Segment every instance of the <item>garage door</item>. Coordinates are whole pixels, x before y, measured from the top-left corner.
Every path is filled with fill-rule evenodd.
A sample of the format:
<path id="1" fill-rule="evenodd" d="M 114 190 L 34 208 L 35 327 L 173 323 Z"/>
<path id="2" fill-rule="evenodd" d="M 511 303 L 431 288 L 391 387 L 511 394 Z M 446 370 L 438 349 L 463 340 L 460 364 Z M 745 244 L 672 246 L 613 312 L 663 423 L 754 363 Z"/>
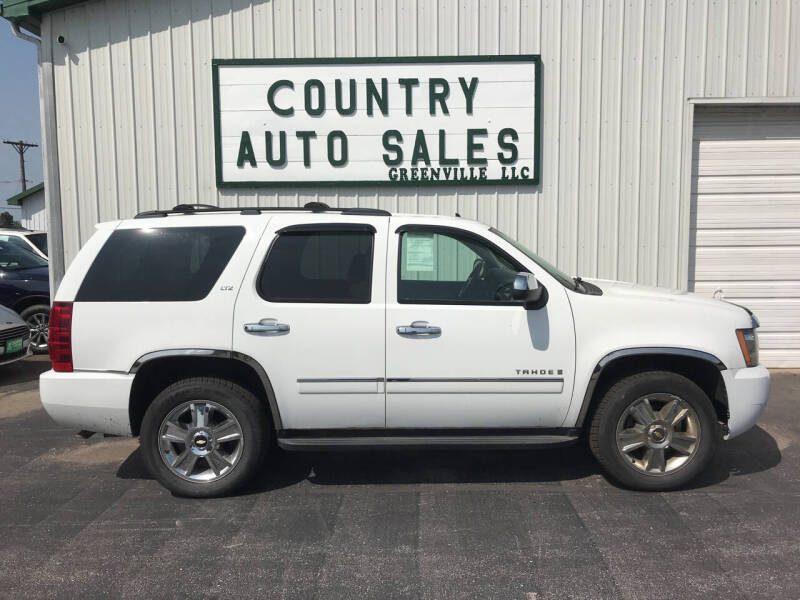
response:
<path id="1" fill-rule="evenodd" d="M 773 367 L 800 367 L 800 106 L 762 106 L 758 107 L 696 107 L 695 115 L 693 149 L 692 220 L 690 289 L 711 297 L 717 289 L 728 300 L 747 306 L 760 318 L 761 363 Z"/>

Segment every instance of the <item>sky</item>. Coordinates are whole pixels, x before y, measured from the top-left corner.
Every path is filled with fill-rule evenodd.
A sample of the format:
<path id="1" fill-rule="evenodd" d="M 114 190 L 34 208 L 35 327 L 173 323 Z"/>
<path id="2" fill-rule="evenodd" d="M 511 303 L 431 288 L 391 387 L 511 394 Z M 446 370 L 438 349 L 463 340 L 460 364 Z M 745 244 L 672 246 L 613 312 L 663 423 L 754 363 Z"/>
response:
<path id="1" fill-rule="evenodd" d="M 15 38 L 7 20 L 0 19 L 0 141 L 8 139 L 17 140 L 40 144 L 41 137 L 38 90 L 37 57 L 35 44 Z M 20 217 L 18 207 L 7 207 L 6 199 L 20 191 L 18 154 L 11 146 L 0 144 L 0 211 L 9 210 L 16 218 Z M 41 148 L 29 148 L 25 155 L 26 163 L 26 175 L 29 187 L 42 181 Z"/>

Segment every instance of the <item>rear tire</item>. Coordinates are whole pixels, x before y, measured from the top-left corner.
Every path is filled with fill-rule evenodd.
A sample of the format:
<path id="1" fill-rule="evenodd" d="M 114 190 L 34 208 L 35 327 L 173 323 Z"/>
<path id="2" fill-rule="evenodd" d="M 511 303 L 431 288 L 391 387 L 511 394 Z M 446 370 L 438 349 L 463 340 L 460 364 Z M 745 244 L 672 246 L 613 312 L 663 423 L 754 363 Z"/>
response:
<path id="1" fill-rule="evenodd" d="M 609 476 L 626 487 L 642 490 L 655 491 L 674 489 L 685 484 L 706 468 L 714 454 L 720 435 L 716 413 L 710 400 L 694 382 L 679 374 L 663 371 L 648 371 L 623 378 L 612 386 L 601 400 L 590 425 L 589 444 L 594 455 Z"/>
<path id="2" fill-rule="evenodd" d="M 20 312 L 20 316 L 28 325 L 31 331 L 31 339 L 30 344 L 34 354 L 44 354 L 48 352 L 48 328 L 50 308 L 48 305 L 33 305 Z"/>
<path id="3" fill-rule="evenodd" d="M 232 382 L 219 378 L 198 377 L 181 380 L 164 389 L 154 400 L 146 411 L 141 428 L 141 449 L 146 465 L 154 478 L 176 495 L 201 498 L 230 494 L 248 481 L 259 467 L 269 446 L 272 431 L 265 407 L 251 392 Z"/>

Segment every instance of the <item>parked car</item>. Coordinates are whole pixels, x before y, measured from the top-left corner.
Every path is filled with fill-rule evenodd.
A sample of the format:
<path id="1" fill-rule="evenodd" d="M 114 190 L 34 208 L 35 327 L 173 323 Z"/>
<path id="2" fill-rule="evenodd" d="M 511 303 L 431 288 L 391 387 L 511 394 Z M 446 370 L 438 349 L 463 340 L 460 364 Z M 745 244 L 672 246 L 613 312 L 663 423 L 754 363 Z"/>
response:
<path id="1" fill-rule="evenodd" d="M 50 303 L 48 263 L 46 259 L 22 246 L 19 242 L 7 241 L 0 241 L 0 305 L 10 308 L 19 314 L 28 325 L 31 333 L 30 343 L 33 353 L 47 353 L 48 326 Z"/>
<path id="2" fill-rule="evenodd" d="M 10 363 L 23 359 L 30 354 L 30 330 L 25 321 L 20 318 L 15 312 L 5 307 L 0 306 L 0 365 L 4 365 Z"/>
<path id="3" fill-rule="evenodd" d="M 48 258 L 47 236 L 47 232 L 13 229 L 0 229 L 0 242 L 7 241 L 14 243 L 18 243 L 23 247 L 46 259 Z"/>
<path id="4" fill-rule="evenodd" d="M 246 482 L 274 453 L 272 441 L 285 450 L 421 447 L 467 448 L 559 446 L 584 438 L 608 475 L 628 487 L 660 491 L 685 484 L 707 466 L 719 441 L 740 435 L 756 423 L 768 400 L 770 377 L 758 361 L 757 320 L 747 309 L 719 300 L 617 282 L 569 277 L 496 229 L 462 218 L 390 214 L 382 210 L 358 208 L 332 209 L 314 202 L 303 209 L 222 209 L 187 206 L 141 214 L 135 219 L 103 224 L 74 259 L 58 291 L 52 308 L 50 350 L 53 366 L 40 380 L 41 401 L 52 418 L 63 425 L 112 434 L 140 436 L 143 457 L 154 477 L 176 494 L 201 497 L 227 493 Z"/>

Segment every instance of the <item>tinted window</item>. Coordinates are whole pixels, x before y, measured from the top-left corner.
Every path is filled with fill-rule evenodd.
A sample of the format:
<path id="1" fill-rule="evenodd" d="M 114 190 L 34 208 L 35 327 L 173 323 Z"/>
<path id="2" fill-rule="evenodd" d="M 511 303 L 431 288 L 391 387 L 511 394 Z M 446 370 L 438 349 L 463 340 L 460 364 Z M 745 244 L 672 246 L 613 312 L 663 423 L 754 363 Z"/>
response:
<path id="1" fill-rule="evenodd" d="M 34 244 L 43 254 L 47 255 L 48 251 L 47 244 L 47 234 L 43 233 L 36 233 L 34 234 L 30 234 L 26 236 L 28 240 Z"/>
<path id="2" fill-rule="evenodd" d="M 398 300 L 402 303 L 473 303 L 480 304 L 507 303 L 513 301 L 511 293 L 513 281 L 519 269 L 508 259 L 490 246 L 470 236 L 447 233 L 437 233 L 429 231 L 408 231 L 401 234 L 398 288 Z"/>
<path id="3" fill-rule="evenodd" d="M 113 232 L 102 248 L 89 270 L 76 297 L 77 301 L 112 302 L 153 301 L 185 301 L 200 300 L 208 294 L 232 256 L 245 232 L 243 227 L 192 227 L 188 228 L 160 228 L 126 229 Z"/>
<path id="4" fill-rule="evenodd" d="M 369 303 L 371 298 L 371 277 L 372 273 L 373 233 L 369 231 L 326 231 L 289 231 L 281 234 L 272 245 L 262 270 L 259 282 L 259 293 L 266 300 L 276 302 L 363 303 Z"/>
<path id="5" fill-rule="evenodd" d="M 34 253 L 24 242 L 10 235 L 7 240 L 0 240 L 0 268 L 13 270 L 34 267 L 46 266 L 48 264 L 47 260 Z"/>

